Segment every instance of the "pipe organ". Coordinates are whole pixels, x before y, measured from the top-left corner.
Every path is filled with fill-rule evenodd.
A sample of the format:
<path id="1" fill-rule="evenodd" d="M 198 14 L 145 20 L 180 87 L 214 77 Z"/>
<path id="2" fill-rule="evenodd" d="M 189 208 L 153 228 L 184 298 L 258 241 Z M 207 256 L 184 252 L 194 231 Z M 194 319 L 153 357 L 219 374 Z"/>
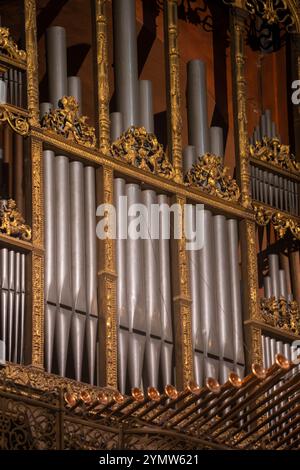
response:
<path id="1" fill-rule="evenodd" d="M 272 401 L 265 416 L 269 417 L 281 407 L 271 400 L 283 384 L 282 369 L 288 369 L 299 352 L 294 343 L 300 340 L 300 205 L 300 164 L 287 117 L 290 104 L 285 102 L 273 73 L 290 60 L 284 43 L 281 56 L 275 46 L 249 40 L 248 20 L 266 30 L 269 22 L 259 12 L 247 10 L 249 2 L 220 1 L 216 10 L 208 4 L 193 11 L 200 16 L 206 11 L 212 17 L 212 35 L 207 35 L 202 18 L 191 24 L 184 1 L 177 16 L 178 1 L 146 2 L 139 0 L 95 0 L 88 12 L 70 0 L 59 7 L 54 21 L 36 28 L 36 13 L 47 13 L 45 2 L 24 0 L 24 29 L 17 38 L 15 30 L 0 26 L 0 376 L 14 372 L 13 378 L 39 373 L 51 379 L 35 380 L 34 385 L 53 381 L 55 390 L 63 388 L 62 398 L 71 413 L 83 405 L 85 412 L 118 420 L 124 411 L 139 419 L 148 416 L 150 425 L 165 426 L 159 417 L 169 410 L 172 433 L 183 420 L 182 431 L 193 422 L 205 423 L 219 414 L 214 402 L 221 406 L 220 421 L 232 422 L 245 431 L 252 418 L 251 390 L 261 386 L 261 396 Z M 98 206 L 105 207 L 105 234 L 98 236 Z M 4 22 L 12 23 L 13 11 L 6 0 Z M 251 415 L 244 419 L 240 412 L 244 398 Z M 181 417 L 187 396 L 192 416 Z M 219 14 L 226 18 L 224 32 L 215 29 L 220 22 Z M 189 245 L 191 234 L 204 243 Z M 215 397 L 221 390 L 229 404 Z M 231 60 L 224 44 L 230 39 Z M 275 373 L 267 392 L 264 384 Z M 212 399 L 208 414 L 202 407 Z M 178 238 L 174 229 L 180 227 L 183 231 Z M 258 74 L 249 74 L 255 65 Z M 81 28 L 72 27 L 78 19 Z"/>

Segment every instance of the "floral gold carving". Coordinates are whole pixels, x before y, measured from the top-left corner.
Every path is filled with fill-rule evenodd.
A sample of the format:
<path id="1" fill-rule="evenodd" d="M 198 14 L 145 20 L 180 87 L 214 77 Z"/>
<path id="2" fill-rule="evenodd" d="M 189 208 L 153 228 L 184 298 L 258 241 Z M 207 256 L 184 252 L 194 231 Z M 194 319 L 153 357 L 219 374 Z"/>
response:
<path id="1" fill-rule="evenodd" d="M 42 368 L 44 363 L 44 311 L 43 307 L 44 303 L 44 262 L 43 255 L 33 252 L 32 259 L 32 354 L 31 361 L 33 366 Z"/>
<path id="2" fill-rule="evenodd" d="M 300 223 L 297 219 L 277 210 L 273 211 L 258 204 L 253 204 L 255 213 L 256 223 L 261 226 L 265 226 L 271 223 L 276 231 L 280 238 L 283 238 L 290 231 L 293 237 L 299 240 L 300 238 Z"/>
<path id="3" fill-rule="evenodd" d="M 11 126 L 12 130 L 23 136 L 27 136 L 29 132 L 29 126 L 28 117 L 24 115 L 20 114 L 11 108 L 10 109 L 9 105 L 1 104 L 0 107 L 0 122 L 6 122 Z"/>
<path id="4" fill-rule="evenodd" d="M 37 71 L 38 69 L 37 44 L 36 10 L 36 0 L 25 0 L 25 31 L 26 39 L 27 61 L 27 96 L 30 125 L 39 127 L 39 79 Z"/>
<path id="5" fill-rule="evenodd" d="M 68 139 L 75 140 L 76 143 L 93 148 L 96 146 L 96 142 L 95 129 L 86 124 L 87 116 L 79 116 L 79 107 L 75 98 L 71 96 L 63 96 L 58 103 L 58 108 L 51 110 L 43 116 L 41 123 L 42 127 L 48 130 L 52 130 L 58 134 L 63 136 Z"/>
<path id="6" fill-rule="evenodd" d="M 300 311 L 299 306 L 295 300 L 289 301 L 281 296 L 279 299 L 273 297 L 269 298 L 265 298 L 261 299 L 261 315 L 264 322 L 274 327 L 287 331 L 289 331 L 297 335 L 300 335 Z"/>
<path id="7" fill-rule="evenodd" d="M 240 197 L 240 190 L 236 182 L 229 174 L 229 169 L 223 166 L 222 158 L 211 154 L 205 154 L 203 157 L 199 158 L 197 162 L 193 164 L 192 168 L 185 174 L 185 181 L 187 185 L 198 187 L 212 195 L 225 199 L 225 200 L 237 202 Z"/>
<path id="8" fill-rule="evenodd" d="M 13 40 L 10 35 L 10 33 L 9 28 L 5 27 L 0 27 L 0 49 L 5 52 L 8 56 L 12 58 L 20 61 L 25 63 L 26 61 L 26 52 L 22 50 L 19 49 L 17 45 Z"/>
<path id="9" fill-rule="evenodd" d="M 252 347 L 251 362 L 257 364 L 263 364 L 262 342 L 262 334 L 260 329 L 255 327 L 252 327 Z"/>
<path id="10" fill-rule="evenodd" d="M 111 153 L 113 157 L 121 158 L 131 165 L 141 169 L 163 177 L 167 179 L 174 180 L 176 175 L 173 167 L 164 151 L 162 146 L 158 141 L 155 135 L 151 133 L 147 133 L 146 129 L 143 127 L 140 128 L 132 126 L 117 139 L 111 146 Z"/>
<path id="11" fill-rule="evenodd" d="M 0 232 L 9 236 L 19 238 L 26 241 L 31 241 L 31 228 L 25 224 L 25 221 L 21 214 L 18 210 L 16 206 L 16 202 L 11 199 L 6 200 L 0 200 Z"/>
<path id="12" fill-rule="evenodd" d="M 263 162 L 266 162 L 271 164 L 282 169 L 293 172 L 298 173 L 300 172 L 300 163 L 296 161 L 295 157 L 290 151 L 290 146 L 281 144 L 277 138 L 272 138 L 264 137 L 262 141 L 257 141 L 254 145 L 250 145 L 250 153 L 251 157 L 255 158 Z"/>

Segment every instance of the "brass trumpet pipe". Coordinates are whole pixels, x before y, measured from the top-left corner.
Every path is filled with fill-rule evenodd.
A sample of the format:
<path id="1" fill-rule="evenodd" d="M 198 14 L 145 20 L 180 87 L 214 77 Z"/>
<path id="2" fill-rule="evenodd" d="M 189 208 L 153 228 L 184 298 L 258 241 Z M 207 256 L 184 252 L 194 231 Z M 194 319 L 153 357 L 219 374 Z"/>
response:
<path id="1" fill-rule="evenodd" d="M 165 395 L 162 395 L 158 401 L 154 401 L 150 406 L 139 414 L 139 419 L 142 418 L 143 418 L 153 410 L 158 407 L 158 406 L 163 404 L 169 398 Z"/>
<path id="2" fill-rule="evenodd" d="M 183 400 L 189 395 L 190 391 L 187 389 L 186 389 L 174 399 L 171 398 L 166 394 L 166 400 L 169 399 L 170 399 L 170 402 L 163 408 L 159 410 L 150 418 L 148 422 L 152 422 L 157 418 L 163 414 L 169 409 L 178 403 L 179 403 Z"/>
<path id="3" fill-rule="evenodd" d="M 295 436 L 299 436 L 300 432 L 300 431 L 299 427 L 298 427 L 281 440 L 275 444 L 276 445 L 272 447 L 272 450 L 276 450 L 280 447 L 285 443 L 291 440 L 291 438 Z M 292 420 L 289 424 L 289 428 L 294 425 L 297 424 L 300 420 L 300 416 L 296 416 L 294 420 Z M 293 443 L 293 447 L 295 444 L 296 443 Z"/>
<path id="4" fill-rule="evenodd" d="M 203 388 L 198 394 L 191 397 L 183 404 L 178 408 L 177 408 L 171 416 L 168 416 L 168 421 L 167 426 L 169 427 L 173 427 L 183 420 L 184 420 L 186 415 L 182 416 L 179 416 L 174 422 L 170 423 L 169 424 L 169 420 L 171 420 L 185 409 L 196 402 L 200 399 L 207 395 L 210 391 L 208 389 L 204 388 Z M 194 407 L 193 410 L 189 410 L 188 413 L 192 412 L 194 411 Z"/>

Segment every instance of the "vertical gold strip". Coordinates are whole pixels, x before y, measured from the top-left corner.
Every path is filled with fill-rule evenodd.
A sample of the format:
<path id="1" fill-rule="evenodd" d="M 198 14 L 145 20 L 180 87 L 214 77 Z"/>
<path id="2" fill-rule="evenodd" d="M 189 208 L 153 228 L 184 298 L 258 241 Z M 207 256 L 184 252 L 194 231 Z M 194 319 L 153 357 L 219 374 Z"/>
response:
<path id="1" fill-rule="evenodd" d="M 98 276 L 99 316 L 99 369 L 100 385 L 117 388 L 117 329 L 116 306 L 116 276 L 115 265 L 116 261 L 115 250 L 115 240 L 108 238 L 103 240 L 99 240 L 98 253 L 99 253 L 98 270 Z M 114 198 L 113 192 L 114 182 L 114 174 L 111 168 L 104 167 L 97 170 L 97 180 L 99 185 L 97 189 L 98 194 L 97 196 L 98 204 L 114 204 Z"/>
<path id="2" fill-rule="evenodd" d="M 36 367 L 43 367 L 44 363 L 44 228 L 43 224 L 44 218 L 43 193 L 43 178 L 42 155 L 42 142 L 32 138 L 31 145 L 32 175 L 32 241 L 33 245 L 32 260 L 31 267 L 32 265 L 32 343 L 31 364 Z"/>
<path id="3" fill-rule="evenodd" d="M 175 171 L 175 181 L 182 182 L 182 129 L 181 106 L 180 81 L 179 76 L 179 60 L 178 37 L 177 12 L 177 0 L 164 0 L 164 14 L 165 32 L 167 75 L 167 107 L 169 115 L 168 121 L 168 134 L 169 146 L 172 156 L 172 160 Z"/>
<path id="4" fill-rule="evenodd" d="M 107 25 L 106 8 L 107 0 L 96 0 L 96 30 L 97 52 L 98 101 L 98 113 L 99 139 L 100 147 L 104 152 L 109 148 L 110 138 L 109 102 L 108 56 L 107 43 Z"/>
<path id="5" fill-rule="evenodd" d="M 39 94 L 38 71 L 37 37 L 36 20 L 36 0 L 24 0 L 25 16 L 25 29 L 26 41 L 27 63 L 27 104 L 29 112 L 29 123 L 33 126 L 39 126 Z"/>
<path id="6" fill-rule="evenodd" d="M 189 274 L 188 255 L 186 251 L 186 241 L 184 235 L 178 240 L 173 240 L 172 260 L 173 282 L 173 291 L 174 295 L 173 299 L 175 332 L 175 350 L 176 372 L 176 386 L 181 389 L 185 388 L 189 380 L 194 376 L 193 366 L 192 333 L 191 320 L 191 303 L 189 279 Z M 181 205 L 182 218 L 184 216 L 184 208 L 186 201 L 184 197 L 176 196 L 172 202 Z M 182 220 L 182 228 L 184 225 L 184 220 Z"/>
<path id="7" fill-rule="evenodd" d="M 244 10 L 234 7 L 231 11 L 231 32 L 232 42 L 231 47 L 234 90 L 235 90 L 234 109 L 237 120 L 235 120 L 236 152 L 236 162 L 238 173 L 238 177 L 241 189 L 241 201 L 243 206 L 251 209 L 250 184 L 249 146 L 248 137 L 246 103 L 247 96 L 246 89 L 245 66 L 245 56 L 244 45 L 246 30 L 245 21 L 247 14 Z"/>

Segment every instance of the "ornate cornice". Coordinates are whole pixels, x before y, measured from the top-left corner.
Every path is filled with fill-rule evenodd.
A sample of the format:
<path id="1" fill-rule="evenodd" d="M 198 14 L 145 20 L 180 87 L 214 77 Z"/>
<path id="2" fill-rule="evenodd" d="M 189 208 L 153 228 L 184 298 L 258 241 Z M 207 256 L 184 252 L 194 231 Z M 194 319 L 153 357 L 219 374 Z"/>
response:
<path id="1" fill-rule="evenodd" d="M 264 137 L 262 141 L 257 141 L 254 145 L 250 145 L 250 156 L 262 162 L 266 162 L 284 170 L 290 171 L 296 173 L 300 176 L 300 163 L 297 162 L 294 155 L 290 151 L 290 146 L 288 145 L 281 144 L 277 138 L 272 138 Z"/>
<path id="2" fill-rule="evenodd" d="M 300 311 L 299 306 L 295 300 L 289 301 L 282 297 L 278 299 L 273 297 L 269 298 L 263 298 L 260 303 L 262 320 L 267 324 L 274 327 L 287 331 L 291 332 L 297 335 L 300 335 Z"/>
<path id="3" fill-rule="evenodd" d="M 26 63 L 26 52 L 22 50 L 19 49 L 17 45 L 13 40 L 10 35 L 9 28 L 4 27 L 0 27 L 0 50 L 5 52 L 10 58 L 15 59 L 22 62 L 22 63 Z"/>
<path id="4" fill-rule="evenodd" d="M 211 154 L 205 154 L 203 157 L 199 158 L 197 162 L 193 164 L 192 168 L 185 174 L 185 183 L 189 186 L 195 186 L 210 194 L 221 198 L 230 201 L 238 202 L 240 197 L 240 189 L 236 182 L 228 173 L 229 169 L 223 165 L 222 158 Z"/>
<path id="5" fill-rule="evenodd" d="M 117 157 L 125 161 L 129 164 L 138 168 L 165 178 L 171 180 L 175 180 L 175 171 L 161 145 L 154 134 L 148 133 L 144 127 L 137 128 L 139 127 L 132 126 L 120 136 L 121 137 L 111 144 L 110 152 L 113 157 Z"/>
<path id="6" fill-rule="evenodd" d="M 253 203 L 254 211 L 255 213 L 256 223 L 261 226 L 267 226 L 270 222 L 281 239 L 284 237 L 289 230 L 296 239 L 300 240 L 300 224 L 298 220 L 289 215 L 279 211 L 276 209 L 272 210 L 265 207 L 259 204 Z"/>
<path id="7" fill-rule="evenodd" d="M 12 129 L 14 131 L 23 136 L 28 136 L 30 128 L 28 119 L 27 115 L 20 113 L 12 107 L 8 105 L 4 104 L 0 104 L 0 122 L 7 122 Z"/>
<path id="8" fill-rule="evenodd" d="M 31 241 L 31 228 L 25 224 L 25 220 L 17 209 L 15 201 L 11 199 L 5 200 L 1 199 L 0 202 L 0 233 L 27 241 Z"/>
<path id="9" fill-rule="evenodd" d="M 79 116 L 79 107 L 75 98 L 71 96 L 63 96 L 58 103 L 58 108 L 51 110 L 42 117 L 41 126 L 46 129 L 54 131 L 54 132 L 63 136 L 68 139 L 74 140 L 77 143 L 93 149 L 96 145 L 95 129 L 86 124 L 87 116 Z"/>

